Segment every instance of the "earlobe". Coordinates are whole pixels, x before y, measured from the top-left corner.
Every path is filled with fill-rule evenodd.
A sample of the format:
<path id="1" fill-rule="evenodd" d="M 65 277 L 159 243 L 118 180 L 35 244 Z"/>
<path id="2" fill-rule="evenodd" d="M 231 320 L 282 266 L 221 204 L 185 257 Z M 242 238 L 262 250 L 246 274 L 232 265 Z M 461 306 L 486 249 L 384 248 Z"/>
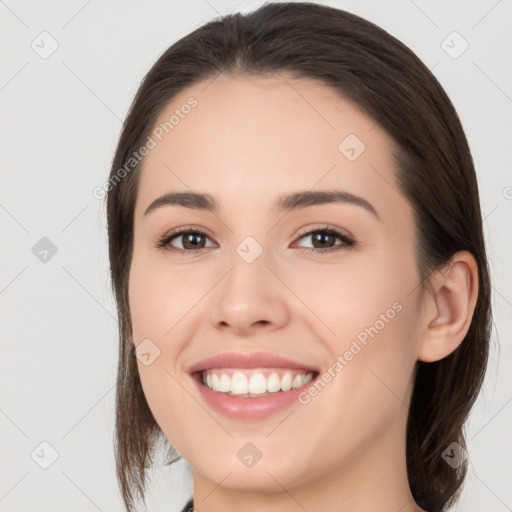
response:
<path id="1" fill-rule="evenodd" d="M 454 255 L 447 268 L 437 274 L 434 283 L 433 294 L 426 299 L 426 306 L 422 312 L 420 320 L 423 326 L 421 330 L 421 337 L 418 349 L 418 360 L 426 362 L 431 362 L 440 360 L 452 353 L 461 344 L 469 329 L 478 297 L 478 267 L 475 259 L 472 254 L 467 251 L 460 251 Z"/>

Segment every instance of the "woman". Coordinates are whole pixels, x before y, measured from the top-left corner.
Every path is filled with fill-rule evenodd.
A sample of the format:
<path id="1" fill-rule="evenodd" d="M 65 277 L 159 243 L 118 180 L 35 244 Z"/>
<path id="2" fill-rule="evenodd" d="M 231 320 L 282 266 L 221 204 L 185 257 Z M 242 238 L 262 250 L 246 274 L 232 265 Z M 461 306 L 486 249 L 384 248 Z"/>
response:
<path id="1" fill-rule="evenodd" d="M 465 439 L 461 430 L 481 387 L 486 367 L 491 325 L 490 286 L 476 176 L 468 144 L 453 105 L 434 76 L 411 50 L 376 25 L 348 12 L 317 4 L 269 3 L 251 13 L 230 15 L 210 22 L 173 44 L 155 63 L 140 86 L 120 136 L 109 179 L 107 207 L 111 276 L 118 307 L 120 352 L 117 391 L 116 451 L 118 478 L 127 511 L 132 510 L 136 493 L 143 500 L 147 474 L 158 439 L 169 441 L 169 455 L 183 456 L 194 470 L 194 498 L 183 509 L 195 506 L 200 512 L 240 510 L 366 511 L 370 510 L 439 511 L 457 502 L 466 473 Z"/>

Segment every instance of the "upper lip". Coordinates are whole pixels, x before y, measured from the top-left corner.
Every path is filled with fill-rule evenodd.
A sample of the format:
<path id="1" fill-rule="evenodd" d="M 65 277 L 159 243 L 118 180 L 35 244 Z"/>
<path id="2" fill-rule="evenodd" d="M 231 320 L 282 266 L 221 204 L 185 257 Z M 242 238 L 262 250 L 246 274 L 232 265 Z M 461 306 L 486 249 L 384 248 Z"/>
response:
<path id="1" fill-rule="evenodd" d="M 260 352 L 256 353 L 227 352 L 215 355 L 199 361 L 194 364 L 189 368 L 188 372 L 193 373 L 202 371 L 212 368 L 239 368 L 243 369 L 254 368 L 286 368 L 302 370 L 306 370 L 309 372 L 317 372 L 317 369 L 309 365 L 285 358 L 276 354 Z"/>

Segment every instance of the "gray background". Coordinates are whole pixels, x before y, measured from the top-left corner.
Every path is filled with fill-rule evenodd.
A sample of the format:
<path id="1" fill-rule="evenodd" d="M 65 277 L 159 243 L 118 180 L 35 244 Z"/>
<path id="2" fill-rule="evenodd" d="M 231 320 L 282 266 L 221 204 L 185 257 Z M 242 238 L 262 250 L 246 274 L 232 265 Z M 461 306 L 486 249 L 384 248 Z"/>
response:
<path id="1" fill-rule="evenodd" d="M 115 309 L 109 285 L 104 203 L 93 196 L 93 189 L 104 184 L 125 114 L 145 72 L 170 44 L 211 18 L 234 10 L 249 11 L 263 2 L 195 0 L 189 2 L 72 0 L 48 2 L 0 0 L 0 38 L 3 50 L 0 66 L 0 149 L 1 159 L 0 215 L 2 235 L 0 290 L 2 336 L 0 422 L 1 434 L 0 511 L 123 511 L 115 477 L 113 453 L 114 404 L 117 352 Z M 438 78 L 456 106 L 468 137 L 477 169 L 493 282 L 494 331 L 487 380 L 467 426 L 471 467 L 458 510 L 468 512 L 502 512 L 512 510 L 512 423 L 511 354 L 512 278 L 510 273 L 512 202 L 511 142 L 512 112 L 512 0 L 446 1 L 407 0 L 375 1 L 325 1 L 324 3 L 352 11 L 382 26 L 413 49 Z M 188 465 L 182 461 L 171 470 L 156 468 L 148 498 L 149 510 L 179 510 L 192 491 Z M 470 46 L 460 56 L 465 40 Z M 59 47 L 47 57 L 53 43 Z"/>

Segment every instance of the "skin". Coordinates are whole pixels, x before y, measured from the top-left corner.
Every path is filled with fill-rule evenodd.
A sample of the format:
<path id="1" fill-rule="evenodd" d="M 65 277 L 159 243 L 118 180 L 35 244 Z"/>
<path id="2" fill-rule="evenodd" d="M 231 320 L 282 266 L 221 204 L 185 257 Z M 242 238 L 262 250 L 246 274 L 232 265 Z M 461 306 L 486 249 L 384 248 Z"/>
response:
<path id="1" fill-rule="evenodd" d="M 129 296 L 135 346 L 148 337 L 161 352 L 151 365 L 137 364 L 148 404 L 163 433 L 193 468 L 195 508 L 200 511 L 360 511 L 419 512 L 408 487 L 405 457 L 406 421 L 417 360 L 434 361 L 449 355 L 462 341 L 469 327 L 477 295 L 477 268 L 473 257 L 467 252 L 456 253 L 452 265 L 433 277 L 435 293 L 420 297 L 412 208 L 396 187 L 391 139 L 378 125 L 328 87 L 311 80 L 274 77 L 224 76 L 186 88 L 169 104 L 158 120 L 164 122 L 193 95 L 199 103 L 149 154 L 144 163 L 135 206 L 133 258 L 130 271 Z M 225 418 L 205 404 L 186 371 L 194 362 L 223 351 L 271 352 L 327 370 L 365 328 L 373 325 L 396 302 L 403 307 L 306 406 L 298 403 L 264 420 L 244 421 Z M 279 214 L 271 208 L 279 195 L 300 190 L 341 190 L 363 197 L 378 211 L 379 220 L 359 205 L 328 203 Z M 219 214 L 173 205 L 163 206 L 144 216 L 144 211 L 157 198 L 170 191 L 207 192 L 221 204 Z M 207 233 L 197 254 L 174 252 L 156 248 L 156 242 L 170 230 L 191 225 Z M 357 245 L 329 253 L 307 252 L 304 248 L 323 247 L 306 234 L 329 223 L 354 237 Z M 355 134 L 367 147 L 355 161 L 349 161 L 337 148 L 348 134 Z M 249 265 L 235 250 L 246 236 L 252 236 L 264 251 Z M 263 457 L 250 469 L 242 464 L 236 454 L 248 441 L 256 445 Z M 185 236 L 173 239 L 173 247 L 182 248 Z M 330 246 L 344 244 L 339 238 L 331 238 Z"/>

